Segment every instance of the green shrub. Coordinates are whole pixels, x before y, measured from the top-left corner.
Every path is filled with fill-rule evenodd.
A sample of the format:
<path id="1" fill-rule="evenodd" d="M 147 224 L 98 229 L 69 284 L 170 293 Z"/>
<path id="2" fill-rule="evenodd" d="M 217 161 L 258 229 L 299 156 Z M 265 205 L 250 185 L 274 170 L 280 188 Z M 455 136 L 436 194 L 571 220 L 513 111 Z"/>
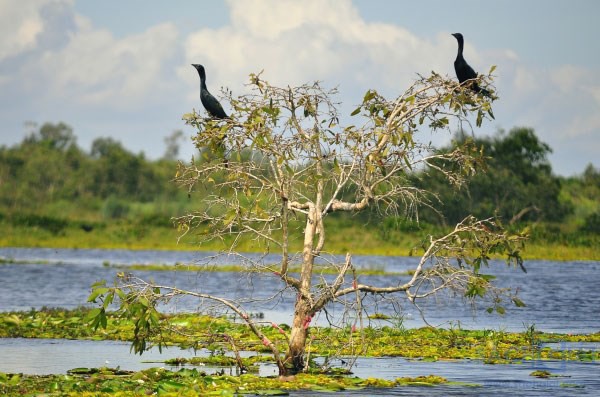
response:
<path id="1" fill-rule="evenodd" d="M 589 233 L 600 234 L 600 212 L 596 212 L 592 214 L 585 218 L 584 224 L 581 228 L 582 231 Z"/>
<path id="2" fill-rule="evenodd" d="M 170 216 L 163 214 L 156 213 L 152 214 L 145 214 L 139 218 L 138 223 L 140 225 L 151 227 L 173 227 L 173 220 Z"/>
<path id="3" fill-rule="evenodd" d="M 128 214 L 130 210 L 130 205 L 127 203 L 113 196 L 111 196 L 105 200 L 102 210 L 103 217 L 106 219 L 118 219 L 125 218 Z"/>
<path id="4" fill-rule="evenodd" d="M 11 223 L 15 226 L 35 227 L 39 227 L 49 231 L 53 234 L 57 234 L 63 231 L 68 226 L 69 222 L 65 219 L 44 215 L 22 213 L 12 214 Z"/>

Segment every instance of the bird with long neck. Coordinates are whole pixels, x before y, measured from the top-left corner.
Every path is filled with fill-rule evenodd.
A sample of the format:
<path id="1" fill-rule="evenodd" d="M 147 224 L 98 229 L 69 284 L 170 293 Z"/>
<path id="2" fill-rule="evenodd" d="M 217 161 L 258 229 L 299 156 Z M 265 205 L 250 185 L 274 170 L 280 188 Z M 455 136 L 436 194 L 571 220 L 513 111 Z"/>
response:
<path id="1" fill-rule="evenodd" d="M 202 105 L 211 117 L 217 119 L 227 119 L 228 116 L 219 102 L 208 90 L 206 84 L 206 73 L 203 65 L 197 64 L 192 64 L 196 69 L 200 77 L 200 97 Z M 225 146 L 224 141 L 225 137 L 223 136 L 218 142 L 215 150 L 225 156 Z M 226 168 L 228 168 L 228 161 L 225 157 L 223 162 Z"/>
<path id="2" fill-rule="evenodd" d="M 474 70 L 466 61 L 463 56 L 464 43 L 464 39 L 462 33 L 453 33 L 452 35 L 457 39 L 458 43 L 458 49 L 457 56 L 454 62 L 454 66 L 457 77 L 460 83 L 462 84 L 467 81 L 477 78 L 477 74 Z M 483 88 L 479 87 L 476 81 L 470 81 L 469 86 L 474 92 L 479 93 L 485 96 L 492 97 L 489 91 Z"/>
<path id="3" fill-rule="evenodd" d="M 223 108 L 216 98 L 208 91 L 206 84 L 206 73 L 203 65 L 197 64 L 192 64 L 198 72 L 200 77 L 200 96 L 201 102 L 208 113 L 211 117 L 219 119 L 224 119 L 228 117 Z"/>

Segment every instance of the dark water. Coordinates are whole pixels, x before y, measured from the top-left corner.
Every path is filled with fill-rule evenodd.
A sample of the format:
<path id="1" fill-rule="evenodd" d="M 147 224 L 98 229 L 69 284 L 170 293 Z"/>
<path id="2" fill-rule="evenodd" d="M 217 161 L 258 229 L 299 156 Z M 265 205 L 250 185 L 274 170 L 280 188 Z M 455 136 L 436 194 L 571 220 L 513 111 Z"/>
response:
<path id="1" fill-rule="evenodd" d="M 528 306 L 524 308 L 508 308 L 506 316 L 485 313 L 485 305 L 473 308 L 455 297 L 443 295 L 420 304 L 429 322 L 435 325 L 469 328 L 520 331 L 531 325 L 542 332 L 589 333 L 600 331 L 600 293 L 600 262 L 572 262 L 530 261 L 526 264 L 528 274 L 496 263 L 486 272 L 497 275 L 502 286 L 518 288 L 520 297 Z M 92 282 L 104 279 L 110 282 L 119 270 L 104 265 L 105 261 L 112 264 L 155 263 L 165 264 L 200 263 L 213 259 L 216 264 L 241 263 L 237 257 L 210 258 L 210 254 L 169 251 L 18 249 L 0 248 L 0 258 L 16 260 L 21 263 L 0 265 L 0 311 L 26 310 L 44 307 L 74 308 L 85 304 Z M 440 375 L 454 381 L 478 384 L 478 387 L 446 386 L 431 388 L 400 387 L 388 390 L 345 391 L 348 396 L 387 395 L 393 396 L 410 395 L 437 396 L 468 395 L 558 396 L 569 395 L 600 395 L 599 362 L 536 361 L 509 365 L 487 365 L 475 360 L 428 362 L 406 360 L 401 358 L 360 358 L 353 370 L 356 376 L 392 379 L 403 376 Z M 130 354 L 128 343 L 49 340 L 0 339 L 0 372 L 59 373 L 75 367 L 112 366 L 135 370 L 158 365 L 142 361 L 162 360 L 172 357 L 186 357 L 195 353 L 172 348 L 162 355 L 152 351 L 141 357 Z M 243 305 L 250 311 L 263 313 L 267 322 L 290 323 L 294 297 L 291 291 L 279 291 L 280 283 L 276 276 L 264 272 L 243 277 L 231 272 L 131 271 L 134 275 L 168 285 L 232 298 L 253 297 Z M 424 324 L 415 308 L 400 297 L 396 302 L 370 302 L 369 313 L 402 314 L 402 327 L 418 327 Z M 414 268 L 417 258 L 364 256 L 352 258 L 356 267 L 378 268 L 399 272 Z M 195 311 L 203 303 L 190 299 L 178 299 L 164 307 L 164 311 Z M 408 277 L 388 276 L 361 276 L 361 282 L 387 286 L 393 277 L 404 283 Z M 546 379 L 534 378 L 528 375 L 535 369 L 546 369 L 563 377 Z M 277 256 L 262 257 L 255 255 L 249 259 L 261 263 L 277 263 Z M 332 317 L 343 318 L 341 310 L 330 306 L 327 311 Z M 264 365 L 260 374 L 269 375 L 275 369 Z M 571 347 L 598 350 L 598 344 Z M 292 395 L 304 396 L 314 394 L 298 392 Z M 316 320 L 325 324 L 325 315 Z M 340 394 L 318 393 L 323 396 Z"/>

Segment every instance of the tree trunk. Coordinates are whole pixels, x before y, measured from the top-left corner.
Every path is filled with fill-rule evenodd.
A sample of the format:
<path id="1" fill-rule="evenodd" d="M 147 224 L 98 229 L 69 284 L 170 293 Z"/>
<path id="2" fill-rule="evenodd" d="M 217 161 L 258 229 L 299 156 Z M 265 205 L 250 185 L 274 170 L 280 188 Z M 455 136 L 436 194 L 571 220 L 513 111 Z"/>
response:
<path id="1" fill-rule="evenodd" d="M 305 360 L 304 362 L 306 342 L 308 332 L 308 328 L 312 319 L 308 302 L 304 298 L 299 298 L 296 303 L 293 323 L 291 331 L 288 350 L 285 361 L 290 368 L 290 373 L 297 373 L 303 371 L 305 366 Z"/>
<path id="2" fill-rule="evenodd" d="M 300 287 L 298 292 L 288 350 L 285 361 L 287 365 L 291 365 L 290 372 L 296 373 L 302 371 L 305 366 L 304 357 L 308 328 L 313 316 L 311 300 L 311 285 L 314 260 L 313 246 L 318 222 L 318 215 L 317 208 L 311 204 L 308 214 L 304 233 L 303 260 L 300 278 Z"/>

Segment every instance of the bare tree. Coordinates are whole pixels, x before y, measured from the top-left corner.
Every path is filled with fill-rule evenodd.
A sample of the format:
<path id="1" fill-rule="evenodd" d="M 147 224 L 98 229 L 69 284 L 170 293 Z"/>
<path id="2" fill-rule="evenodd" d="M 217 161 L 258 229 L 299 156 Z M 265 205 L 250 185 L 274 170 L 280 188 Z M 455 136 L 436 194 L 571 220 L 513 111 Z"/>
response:
<path id="1" fill-rule="evenodd" d="M 513 298 L 515 303 L 522 304 L 506 290 L 494 287 L 490 278 L 478 271 L 493 253 L 506 255 L 508 262 L 522 265 L 518 249 L 523 236 L 509 236 L 496 219 L 477 220 L 469 216 L 445 236 L 429 238 L 424 245 L 421 259 L 408 281 L 390 278 L 387 285 L 365 285 L 357 278 L 361 271 L 353 266 L 351 252 L 343 253 L 346 259 L 336 264 L 327 251 L 327 217 L 334 212 L 353 213 L 370 209 L 383 214 L 418 218 L 418 207 L 424 205 L 434 208 L 438 204 L 435 197 L 411 184 L 408 177 L 416 170 L 438 169 L 457 187 L 477 170 L 483 159 L 482 153 L 467 140 L 451 152 L 439 152 L 430 144 L 417 140 L 418 130 L 449 132 L 452 119 L 464 124 L 474 115 L 476 126 L 492 114 L 490 98 L 478 95 L 433 72 L 429 77 L 419 76 L 404 93 L 394 100 L 387 100 L 372 89 L 366 93 L 361 104 L 352 114 L 355 125 L 341 126 L 334 90 L 323 89 L 319 83 L 290 87 L 276 87 L 263 80 L 260 75 L 251 75 L 251 93 L 236 98 L 227 95 L 233 111 L 229 120 L 206 119 L 194 113 L 184 115 L 185 121 L 199 129 L 194 141 L 198 147 L 217 149 L 225 141 L 228 159 L 213 158 L 178 166 L 177 181 L 192 191 L 203 189 L 203 207 L 176 220 L 185 231 L 195 231 L 206 240 L 221 239 L 228 248 L 225 252 L 238 254 L 239 243 L 250 239 L 265 252 L 279 252 L 281 261 L 277 265 L 248 261 L 254 266 L 266 268 L 278 276 L 283 289 L 292 289 L 296 297 L 293 321 L 282 351 L 260 331 L 239 302 L 170 286 L 155 285 L 136 278 L 125 277 L 116 289 L 129 301 L 142 298 L 153 305 L 161 299 L 187 295 L 213 301 L 238 314 L 265 345 L 271 348 L 282 375 L 306 369 L 306 348 L 312 318 L 330 305 L 341 304 L 361 311 L 361 303 L 368 294 L 380 297 L 403 293 L 411 303 L 444 290 L 451 290 L 468 298 L 491 296 L 498 306 L 503 296 Z M 315 279 L 319 274 L 318 258 L 337 273 L 334 277 Z M 92 298 L 108 294 L 111 302 L 115 290 L 98 284 Z M 482 83 L 491 83 L 491 75 L 479 77 Z"/>

